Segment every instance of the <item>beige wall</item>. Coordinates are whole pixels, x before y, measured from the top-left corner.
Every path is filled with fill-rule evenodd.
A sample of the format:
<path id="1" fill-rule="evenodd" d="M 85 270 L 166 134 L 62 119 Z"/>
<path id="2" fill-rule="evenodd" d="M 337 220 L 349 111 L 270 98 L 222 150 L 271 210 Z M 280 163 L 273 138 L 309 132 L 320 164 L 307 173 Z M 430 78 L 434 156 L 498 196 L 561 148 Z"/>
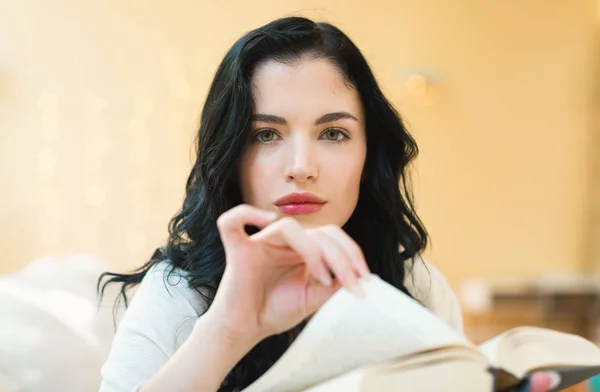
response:
<path id="1" fill-rule="evenodd" d="M 279 16 L 298 13 L 332 21 L 346 31 L 365 52 L 389 95 L 403 113 L 422 150 L 415 179 L 419 208 L 434 240 L 429 256 L 455 283 L 468 276 L 491 275 L 494 267 L 500 275 L 533 275 L 545 271 L 576 271 L 583 266 L 589 245 L 587 225 L 591 206 L 593 60 L 595 1 L 532 1 L 369 1 L 304 1 L 115 1 L 23 0 L 4 4 L 0 17 L 0 206 L 0 273 L 17 269 L 38 255 L 90 251 L 122 269 L 138 266 L 166 236 L 166 222 L 179 205 L 190 162 L 189 151 L 202 99 L 218 62 L 230 44 L 245 31 Z M 430 70 L 436 78 L 437 104 L 431 105 L 405 95 L 404 80 L 412 71 Z"/>

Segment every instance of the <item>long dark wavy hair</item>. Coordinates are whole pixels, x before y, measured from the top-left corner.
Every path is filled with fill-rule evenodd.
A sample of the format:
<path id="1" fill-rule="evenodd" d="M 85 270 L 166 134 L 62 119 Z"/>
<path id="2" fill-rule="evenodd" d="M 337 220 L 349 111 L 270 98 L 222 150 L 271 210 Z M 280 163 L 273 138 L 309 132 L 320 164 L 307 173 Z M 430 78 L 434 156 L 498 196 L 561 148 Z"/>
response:
<path id="1" fill-rule="evenodd" d="M 254 108 L 251 85 L 254 69 L 266 61 L 294 62 L 307 56 L 326 59 L 335 65 L 347 83 L 359 93 L 366 119 L 367 155 L 356 209 L 343 228 L 362 248 L 371 271 L 409 295 L 405 286 L 405 270 L 427 245 L 428 235 L 414 209 L 408 169 L 418 151 L 415 141 L 407 131 L 398 113 L 384 96 L 367 62 L 357 47 L 342 31 L 328 23 L 318 23 L 302 17 L 288 17 L 274 21 L 247 33 L 230 48 L 217 70 L 202 111 L 197 138 L 197 156 L 186 185 L 186 193 L 182 208 L 170 221 L 168 243 L 159 248 L 143 266 L 129 274 L 103 273 L 98 282 L 100 299 L 107 285 L 113 283 L 121 284 L 121 298 L 127 306 L 127 289 L 140 283 L 149 269 L 157 263 L 167 260 L 171 263 L 172 271 L 184 270 L 191 288 L 195 289 L 210 303 L 218 287 L 225 268 L 225 253 L 215 222 L 221 214 L 242 202 L 238 173 L 241 157 L 249 138 Z M 269 369 L 288 347 L 303 325 L 263 340 L 241 359 L 224 380 L 220 392 L 246 387 Z"/>

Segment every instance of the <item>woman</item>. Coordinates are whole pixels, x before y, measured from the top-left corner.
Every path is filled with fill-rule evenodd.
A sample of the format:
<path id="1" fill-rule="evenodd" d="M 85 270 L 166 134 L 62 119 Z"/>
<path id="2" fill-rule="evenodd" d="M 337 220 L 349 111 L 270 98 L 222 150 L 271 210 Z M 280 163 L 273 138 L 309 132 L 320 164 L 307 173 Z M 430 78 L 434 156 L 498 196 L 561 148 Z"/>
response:
<path id="1" fill-rule="evenodd" d="M 127 287 L 141 284 L 119 327 L 108 361 L 103 368 L 102 391 L 211 391 L 240 390 L 262 375 L 282 354 L 310 316 L 342 285 L 360 295 L 356 280 L 373 272 L 418 300 L 457 329 L 462 329 L 459 304 L 442 275 L 418 257 L 427 244 L 427 234 L 413 208 L 406 169 L 417 153 L 416 144 L 381 91 L 365 59 L 351 41 L 336 27 L 302 18 L 285 18 L 251 31 L 233 45 L 218 68 L 203 109 L 198 136 L 197 158 L 188 180 L 182 210 L 172 219 L 168 244 L 134 274 L 105 274 L 109 282 L 123 283 L 123 297 Z"/>

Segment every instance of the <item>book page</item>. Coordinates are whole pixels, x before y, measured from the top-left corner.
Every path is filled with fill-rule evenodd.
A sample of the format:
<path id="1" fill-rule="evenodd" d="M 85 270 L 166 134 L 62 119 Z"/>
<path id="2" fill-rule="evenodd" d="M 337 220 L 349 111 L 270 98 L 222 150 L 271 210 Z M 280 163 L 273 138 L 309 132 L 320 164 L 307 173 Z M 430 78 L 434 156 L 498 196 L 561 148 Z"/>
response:
<path id="1" fill-rule="evenodd" d="M 493 391 L 493 377 L 480 353 L 463 347 L 455 347 L 408 356 L 402 359 L 388 361 L 360 368 L 336 377 L 303 392 L 364 392 L 368 391 L 385 392 L 412 391 L 437 391 L 488 392 Z"/>
<path id="2" fill-rule="evenodd" d="M 499 346 L 502 341 L 504 334 L 500 334 L 479 345 L 478 347 L 480 351 L 488 360 L 491 366 L 495 367 L 499 367 L 499 360 L 498 356 L 500 355 L 500 348 Z"/>
<path id="3" fill-rule="evenodd" d="M 553 369 L 564 375 L 562 387 L 582 381 L 586 378 L 597 373 L 600 368 L 600 348 L 591 342 L 579 336 L 537 327 L 519 327 L 510 330 L 482 344 L 479 349 L 488 359 L 492 366 L 513 375 L 518 379 L 522 379 L 527 374 L 538 370 Z"/>
<path id="4" fill-rule="evenodd" d="M 364 298 L 360 298 L 342 288 L 317 312 L 295 341 L 272 368 L 245 390 L 246 392 L 289 391 L 300 391 L 336 376 L 369 364 L 440 347 L 470 345 L 463 336 L 437 317 L 433 313 L 417 302 L 381 279 L 374 275 L 360 282 L 366 294 Z"/>

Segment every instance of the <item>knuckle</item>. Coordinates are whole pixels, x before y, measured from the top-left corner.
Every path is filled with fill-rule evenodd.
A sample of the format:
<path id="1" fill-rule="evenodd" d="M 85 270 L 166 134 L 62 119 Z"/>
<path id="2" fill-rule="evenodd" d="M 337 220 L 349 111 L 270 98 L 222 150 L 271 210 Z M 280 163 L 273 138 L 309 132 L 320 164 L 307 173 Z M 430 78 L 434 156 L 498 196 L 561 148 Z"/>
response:
<path id="1" fill-rule="evenodd" d="M 242 204 L 234 207 L 224 212 L 217 218 L 216 223 L 218 228 L 221 229 L 225 228 L 228 224 L 238 216 L 243 215 L 247 209 L 247 205 Z"/>
<path id="2" fill-rule="evenodd" d="M 325 231 L 333 235 L 340 234 L 345 234 L 345 233 L 339 226 L 331 224 L 324 226 Z"/>
<path id="3" fill-rule="evenodd" d="M 251 206 L 250 206 L 247 204 L 240 204 L 236 206 L 229 210 L 230 212 L 241 213 L 246 213 L 252 210 Z"/>
<path id="4" fill-rule="evenodd" d="M 280 226 L 283 228 L 293 227 L 297 225 L 297 224 L 296 220 L 290 217 L 283 217 L 278 221 Z"/>
<path id="5" fill-rule="evenodd" d="M 218 228 L 221 229 L 226 226 L 228 218 L 228 215 L 229 211 L 222 214 L 217 218 L 216 223 Z"/>

